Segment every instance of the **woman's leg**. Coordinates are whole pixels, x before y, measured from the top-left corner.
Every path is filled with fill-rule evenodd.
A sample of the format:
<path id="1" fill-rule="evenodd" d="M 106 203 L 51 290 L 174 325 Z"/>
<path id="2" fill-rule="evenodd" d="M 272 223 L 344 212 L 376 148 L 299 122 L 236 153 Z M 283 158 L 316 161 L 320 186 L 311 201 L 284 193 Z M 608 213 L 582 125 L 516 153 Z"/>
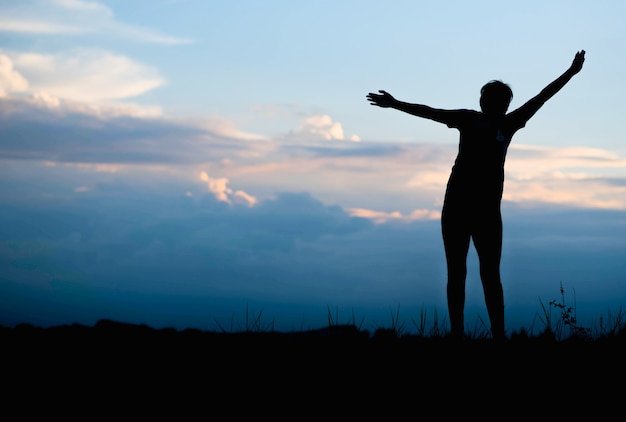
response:
<path id="1" fill-rule="evenodd" d="M 464 333 L 464 318 L 465 284 L 467 272 L 467 263 L 466 263 L 470 240 L 470 233 L 465 223 L 465 219 L 461 211 L 456 210 L 452 210 L 444 206 L 442 213 L 442 232 L 447 264 L 447 294 L 448 310 L 450 322 L 451 335 L 455 337 L 462 337 Z"/>
<path id="2" fill-rule="evenodd" d="M 480 274 L 483 287 L 486 305 L 491 325 L 492 338 L 497 339 L 504 338 L 505 334 L 504 313 L 504 306 L 503 291 L 500 273 L 500 266 L 502 247 L 502 221 L 500 212 L 499 211 L 488 218 L 482 219 L 481 223 L 477 225 L 476 229 L 473 235 L 473 241 L 478 255 L 480 266 Z"/>

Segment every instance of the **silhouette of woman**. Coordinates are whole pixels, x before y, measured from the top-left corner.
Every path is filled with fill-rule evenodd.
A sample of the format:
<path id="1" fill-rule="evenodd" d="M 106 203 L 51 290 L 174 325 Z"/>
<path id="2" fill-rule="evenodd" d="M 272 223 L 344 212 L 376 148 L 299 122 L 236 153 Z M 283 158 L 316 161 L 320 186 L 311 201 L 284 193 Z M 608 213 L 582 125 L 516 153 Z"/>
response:
<path id="1" fill-rule="evenodd" d="M 465 283 L 467 272 L 466 264 L 470 241 L 472 240 L 478 256 L 485 301 L 490 321 L 492 339 L 505 339 L 504 301 L 500 273 L 500 266 L 502 246 L 502 221 L 500 208 L 504 181 L 504 166 L 507 150 L 514 134 L 554 95 L 582 69 L 585 57 L 585 50 L 577 52 L 569 68 L 534 97 L 514 111 L 507 113 L 513 94 L 509 85 L 494 79 L 481 88 L 480 104 L 481 112 L 466 109 L 448 110 L 399 101 L 383 89 L 365 96 L 372 105 L 384 108 L 392 108 L 409 114 L 443 123 L 449 127 L 458 129 L 460 133 L 459 148 L 447 185 L 441 217 L 442 231 L 447 264 L 447 297 L 450 322 L 450 336 L 461 339 L 464 334 Z"/>

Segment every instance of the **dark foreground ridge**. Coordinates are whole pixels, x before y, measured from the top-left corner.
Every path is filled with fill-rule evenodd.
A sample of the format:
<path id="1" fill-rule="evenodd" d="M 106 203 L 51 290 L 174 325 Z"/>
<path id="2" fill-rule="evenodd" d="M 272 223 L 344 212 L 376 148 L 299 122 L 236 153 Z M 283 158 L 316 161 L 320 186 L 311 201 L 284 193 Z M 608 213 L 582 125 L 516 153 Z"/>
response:
<path id="1" fill-rule="evenodd" d="M 241 353 L 256 355 L 267 353 L 278 355 L 296 352 L 319 352 L 319 357 L 330 351 L 339 355 L 348 351 L 359 353 L 354 358 L 375 356 L 394 355 L 395 362 L 405 354 L 407 359 L 418 359 L 427 357 L 431 359 L 443 359 L 442 352 L 487 353 L 566 353 L 570 356 L 590 356 L 600 353 L 604 356 L 626 351 L 626 329 L 596 339 L 572 337 L 560 340 L 547 333 L 530 336 L 523 333 L 515 333 L 504 341 L 496 341 L 489 338 L 467 338 L 459 341 L 439 334 L 431 337 L 407 334 L 397 335 L 392 329 L 380 329 L 372 334 L 351 324 L 331 325 L 318 329 L 288 332 L 272 331 L 207 331 L 196 329 L 153 328 L 145 324 L 134 324 L 104 319 L 91 326 L 79 324 L 61 325 L 44 328 L 28 324 L 19 324 L 13 327 L 0 327 L 0 336 L 5 352 L 12 352 L 19 356 L 35 350 L 39 352 L 66 352 L 70 354 L 84 352 L 109 356 L 124 355 L 149 351 L 151 356 L 186 356 L 187 360 L 194 357 L 210 359 L 212 355 L 222 354 L 221 358 L 238 360 Z"/>
<path id="2" fill-rule="evenodd" d="M 338 406 L 351 412 L 362 411 L 365 416 L 370 405 L 401 402 L 410 406 L 415 402 L 424 406 L 451 395 L 479 401 L 488 395 L 507 397 L 516 403 L 521 397 L 535 405 L 543 401 L 552 403 L 560 397 L 571 401 L 573 392 L 587 402 L 599 394 L 604 402 L 622 390 L 609 385 L 623 383 L 625 375 L 626 333 L 620 332 L 600 339 L 556 341 L 548 336 L 517 336 L 501 342 L 483 339 L 455 341 L 439 336 L 429 338 L 415 335 L 396 336 L 392 330 L 380 330 L 371 334 L 352 325 L 335 325 L 315 330 L 296 332 L 215 332 L 192 329 L 155 329 L 145 325 L 102 320 L 91 326 L 74 324 L 43 328 L 26 324 L 0 328 L 4 384 L 12 387 L 4 402 L 27 399 L 32 402 L 53 397 L 65 412 L 70 403 L 90 403 L 92 409 L 134 407 L 159 415 L 162 406 L 175 404 L 177 413 L 188 406 L 214 412 L 228 402 L 230 415 L 244 415 L 249 411 L 271 413 L 298 405 L 303 413 L 308 408 L 329 412 Z M 262 407 L 249 407 L 251 403 L 261 403 Z"/>

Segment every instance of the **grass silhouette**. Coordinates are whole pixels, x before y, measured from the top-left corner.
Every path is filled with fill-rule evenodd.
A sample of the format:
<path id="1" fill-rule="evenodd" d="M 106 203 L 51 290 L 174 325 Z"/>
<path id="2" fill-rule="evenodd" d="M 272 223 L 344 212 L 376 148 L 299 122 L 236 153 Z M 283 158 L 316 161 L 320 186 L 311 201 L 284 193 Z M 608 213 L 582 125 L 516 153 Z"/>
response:
<path id="1" fill-rule="evenodd" d="M 561 282 L 559 289 L 560 299 L 549 301 L 547 305 L 539 298 L 540 310 L 535 315 L 529 328 L 521 328 L 509 334 L 508 339 L 537 339 L 556 342 L 589 341 L 609 339 L 626 333 L 626 312 L 621 307 L 615 312 L 609 311 L 606 317 L 599 315 L 598 326 L 585 326 L 578 322 L 575 291 L 572 291 L 574 297 L 571 305 L 566 298 L 566 292 Z M 423 307 L 420 311 L 418 318 L 411 318 L 407 321 L 401 318 L 400 305 L 391 312 L 388 324 L 379 324 L 374 328 L 373 338 L 400 339 L 406 337 L 441 339 L 448 335 L 448 322 L 446 316 L 440 318 L 436 308 L 433 309 L 431 322 L 427 309 Z M 220 321 L 215 320 L 222 333 L 274 333 L 274 321 L 262 321 L 263 310 L 253 314 L 246 305 L 244 324 L 235 324 L 234 315 L 227 330 Z M 311 333 L 341 333 L 341 328 L 350 327 L 350 331 L 356 331 L 370 336 L 369 330 L 364 329 L 365 318 L 357 319 L 353 308 L 350 315 L 342 324 L 337 306 L 334 310 L 327 306 L 327 314 L 328 326 L 317 330 L 310 330 Z M 466 340 L 490 340 L 489 325 L 478 315 L 475 325 L 466 332 Z M 409 332 L 408 326 L 413 326 L 413 332 Z"/>
<path id="2" fill-rule="evenodd" d="M 92 327 L 76 324 L 62 326 L 43 328 L 24 323 L 11 327 L 0 326 L 0 335 L 6 339 L 25 339 L 40 336 L 50 339 L 55 336 L 67 340 L 72 339 L 72 335 L 78 339 L 90 331 L 90 337 L 102 334 L 111 339 L 117 336 L 122 339 L 130 337 L 126 334 L 132 332 L 137 338 L 162 336 L 163 338 L 200 336 L 201 334 L 213 341 L 230 337 L 242 338 L 248 335 L 257 339 L 298 338 L 338 338 L 343 336 L 350 339 L 369 340 L 427 340 L 431 342 L 445 341 L 448 337 L 448 322 L 446 316 L 440 318 L 436 307 L 430 315 L 425 307 L 421 309 L 417 318 L 405 319 L 401 317 L 400 306 L 390 311 L 389 322 L 377 324 L 372 333 L 364 328 L 365 318 L 357 319 L 354 309 L 345 321 L 341 321 L 338 308 L 327 307 L 327 326 L 316 329 L 283 332 L 275 330 L 274 320 L 264 320 L 263 310 L 253 312 L 246 306 L 243 322 L 238 321 L 233 314 L 228 324 L 214 320 L 219 330 L 179 329 L 168 328 L 156 329 L 144 324 L 132 324 L 104 319 L 99 321 Z M 536 313 L 529 328 L 522 328 L 509 334 L 506 341 L 514 342 L 529 341 L 549 343 L 600 342 L 622 339 L 626 342 L 626 312 L 621 307 L 615 312 L 609 312 L 606 317 L 600 316 L 595 326 L 584 326 L 577 319 L 575 291 L 572 304 L 567 299 L 562 282 L 559 289 L 561 299 L 549 301 L 547 305 L 539 298 L 540 311 Z M 491 340 L 489 327 L 482 318 L 478 317 L 475 326 L 466 330 L 465 342 L 484 342 Z"/>

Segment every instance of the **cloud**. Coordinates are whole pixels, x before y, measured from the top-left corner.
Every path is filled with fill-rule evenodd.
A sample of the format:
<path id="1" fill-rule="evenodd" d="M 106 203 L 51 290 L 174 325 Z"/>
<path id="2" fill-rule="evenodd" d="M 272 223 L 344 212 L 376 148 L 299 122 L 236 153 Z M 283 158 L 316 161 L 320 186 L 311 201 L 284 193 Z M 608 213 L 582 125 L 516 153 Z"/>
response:
<path id="1" fill-rule="evenodd" d="M 173 119 L 156 113 L 143 115 L 132 107 L 93 105 L 41 94 L 30 98 L 0 98 L 0 135 L 3 141 L 0 157 L 6 160 L 29 160 L 78 166 L 85 171 L 102 166 L 118 169 L 118 173 L 146 171 L 152 175 L 156 172 L 195 181 L 203 170 L 215 185 L 213 192 L 224 196 L 233 204 L 254 205 L 254 199 L 270 197 L 274 192 L 298 190 L 311 192 L 325 202 L 341 204 L 346 210 L 354 210 L 376 221 L 396 221 L 431 218 L 412 213 L 417 209 L 435 213 L 441 206 L 449 173 L 458 147 L 450 143 L 330 142 L 320 135 L 307 140 L 285 137 L 275 139 L 242 131 L 230 121 L 216 117 L 200 119 Z M 504 198 L 510 206 L 530 207 L 551 206 L 586 207 L 608 209 L 626 209 L 625 177 L 620 173 L 626 165 L 625 159 L 610 151 L 588 148 L 540 148 L 518 145 L 512 147 L 507 160 Z"/>
<path id="2" fill-rule="evenodd" d="M 334 122 L 330 116 L 326 115 L 315 115 L 306 118 L 295 131 L 289 136 L 298 139 L 317 139 L 321 138 L 327 140 L 348 140 L 357 142 L 361 140 L 357 135 L 353 135 L 347 138 L 344 135 L 342 124 L 338 122 Z"/>
<path id="3" fill-rule="evenodd" d="M 233 191 L 231 188 L 227 187 L 229 180 L 226 178 L 213 178 L 203 171 L 200 175 L 201 180 L 207 183 L 207 185 L 209 192 L 213 193 L 217 200 L 223 202 L 230 204 L 234 202 L 238 203 L 242 203 L 250 207 L 254 206 L 257 202 L 257 199 L 253 196 L 241 190 Z"/>
<path id="4" fill-rule="evenodd" d="M 258 203 L 258 199 L 253 196 L 241 190 L 238 190 L 233 193 L 234 196 L 233 201 L 238 203 L 242 203 L 249 206 L 253 206 Z"/>
<path id="5" fill-rule="evenodd" d="M 92 323 L 103 317 L 165 326 L 209 328 L 206 321 L 227 321 L 250 306 L 262 308 L 268 319 L 276 318 L 276 329 L 289 330 L 311 323 L 302 310 L 309 307 L 323 319 L 329 306 L 366 318 L 367 329 L 387 319 L 389 310 L 401 306 L 404 317 L 418 317 L 421 310 L 439 308 L 445 316 L 445 259 L 438 220 L 416 220 L 398 224 L 375 224 L 369 219 L 354 216 L 335 205 L 327 205 L 307 192 L 282 192 L 251 207 L 229 206 L 211 194 L 186 196 L 189 185 L 178 184 L 178 194 L 165 193 L 162 185 L 152 190 L 114 180 L 107 191 L 97 186 L 75 192 L 72 201 L 49 197 L 30 202 L 3 202 L 0 217 L 0 291 L 1 324 L 29 322 L 46 325 L 60 323 Z M 558 294 L 558 279 L 585 299 L 591 290 L 603 314 L 606 310 L 606 300 L 626 297 L 622 281 L 626 273 L 623 257 L 624 241 L 624 213 L 602 211 L 546 212 L 532 211 L 509 214 L 503 256 L 503 275 L 510 306 L 531 302 L 530 315 L 521 322 L 528 325 L 539 305 L 537 297 L 548 300 Z M 467 290 L 468 318 L 474 318 L 473 307 L 485 308 L 474 253 L 469 256 Z M 280 317 L 280 309 L 290 308 L 291 317 Z M 76 189 L 75 177 L 67 182 Z"/>
<path id="6" fill-rule="evenodd" d="M 32 35 L 84 36 L 94 34 L 102 36 L 122 38 L 129 41 L 170 45 L 189 44 L 193 40 L 165 35 L 149 28 L 128 24 L 117 20 L 113 11 L 101 2 L 76 0 L 59 0 L 49 1 L 43 0 L 31 2 L 21 2 L 10 8 L 0 7 L 0 12 L 3 16 L 0 20 L 0 31 Z"/>
<path id="7" fill-rule="evenodd" d="M 75 11 L 91 13 L 96 13 L 105 17 L 112 18 L 113 14 L 111 10 L 107 7 L 95 1 L 73 0 L 52 0 L 52 2 L 60 7 L 64 8 L 71 11 Z"/>
<path id="8" fill-rule="evenodd" d="M 622 210 L 626 209 L 626 186 L 615 185 L 602 178 L 592 178 L 585 174 L 577 175 L 567 174 L 560 172 L 552 172 L 544 174 L 537 175 L 531 180 L 508 180 L 502 199 L 517 203 L 532 203 L 555 204 L 579 207 Z"/>
<path id="9" fill-rule="evenodd" d="M 543 147 L 517 144 L 511 146 L 507 161 L 507 170 L 516 177 L 520 179 L 533 177 L 533 175 L 556 169 L 577 169 L 581 168 L 592 169 L 624 168 L 626 164 L 626 159 L 613 152 L 597 148 L 583 147 Z"/>
<path id="10" fill-rule="evenodd" d="M 0 98 L 6 97 L 8 93 L 15 92 L 26 92 L 29 86 L 28 82 L 19 72 L 14 69 L 13 63 L 9 57 L 4 54 L 0 54 Z"/>
<path id="11" fill-rule="evenodd" d="M 439 220 L 442 215 L 439 211 L 424 209 L 418 209 L 414 210 L 408 214 L 403 214 L 397 211 L 388 212 L 371 210 L 360 208 L 351 208 L 347 210 L 350 215 L 369 219 L 378 224 L 386 223 L 396 221 L 405 222 L 405 223 L 418 220 Z"/>
<path id="12" fill-rule="evenodd" d="M 615 153 L 597 148 L 575 147 L 552 148 L 520 145 L 512 146 L 507 160 L 505 189 L 503 200 L 519 203 L 541 203 L 605 209 L 626 209 L 626 187 L 619 180 L 624 181 L 623 177 L 609 178 L 602 175 L 626 167 L 626 160 Z"/>
<path id="13" fill-rule="evenodd" d="M 254 136 L 243 133 L 232 132 L 225 134 L 223 128 L 230 125 L 217 119 L 199 121 L 167 118 L 160 115 L 159 109 L 151 113 L 148 109 L 127 104 L 92 104 L 62 100 L 42 94 L 29 98 L 0 98 L 0 136 L 3 140 L 0 158 L 79 164 L 166 164 L 174 166 L 193 165 L 210 162 L 219 163 L 230 157 L 242 159 L 255 154 L 255 150 L 263 151 L 267 142 L 249 141 Z M 230 137 L 242 134 L 243 139 Z"/>
<path id="14" fill-rule="evenodd" d="M 445 190 L 449 175 L 450 170 L 442 166 L 428 165 L 427 168 L 423 168 L 415 172 L 415 173 L 407 183 L 407 187 L 417 188 L 436 189 L 441 191 Z"/>
<path id="15" fill-rule="evenodd" d="M 222 118 L 208 117 L 209 118 L 204 118 L 197 124 L 211 131 L 224 137 L 245 140 L 268 140 L 268 137 L 262 135 L 245 132 L 236 127 L 233 122 Z"/>
<path id="16" fill-rule="evenodd" d="M 210 178 L 206 172 L 202 172 L 200 175 L 201 180 L 207 183 L 209 191 L 213 193 L 218 201 L 230 203 L 228 195 L 232 193 L 231 189 L 227 188 L 228 178 Z"/>
<path id="17" fill-rule="evenodd" d="M 0 31 L 4 32 L 27 33 L 25 34 L 41 35 L 54 34 L 58 35 L 67 34 L 80 34 L 84 32 L 84 30 L 78 27 L 69 25 L 52 23 L 34 20 L 11 20 L 6 18 L 2 19 L 0 17 Z"/>
<path id="18" fill-rule="evenodd" d="M 109 101 L 129 98 L 138 96 L 163 85 L 165 81 L 156 70 L 136 62 L 124 56 L 94 49 L 78 49 L 67 52 L 54 54 L 22 53 L 8 53 L 4 56 L 10 58 L 10 63 L 6 64 L 6 58 L 4 68 L 12 65 L 27 82 L 22 82 L 21 91 L 27 90 L 32 93 L 39 93 L 72 101 L 87 102 Z M 17 78 L 14 73 L 13 81 Z"/>

